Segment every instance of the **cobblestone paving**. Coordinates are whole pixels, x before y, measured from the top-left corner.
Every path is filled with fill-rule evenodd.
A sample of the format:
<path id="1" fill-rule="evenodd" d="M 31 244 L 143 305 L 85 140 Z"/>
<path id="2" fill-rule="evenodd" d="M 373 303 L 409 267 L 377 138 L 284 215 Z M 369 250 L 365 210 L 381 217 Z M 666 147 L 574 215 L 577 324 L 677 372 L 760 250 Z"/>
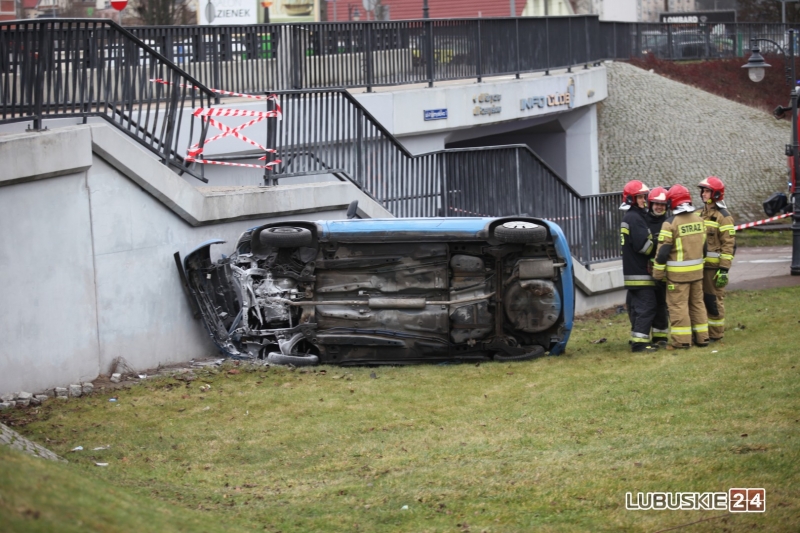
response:
<path id="1" fill-rule="evenodd" d="M 696 184 L 706 176 L 716 175 L 726 183 L 726 202 L 737 222 L 745 222 L 765 218 L 761 202 L 774 192 L 786 192 L 787 173 L 784 146 L 790 142 L 791 128 L 789 121 L 778 121 L 767 112 L 736 103 L 625 63 L 607 63 L 609 97 L 598 106 L 598 132 L 600 167 L 600 189 L 604 192 L 620 191 L 629 179 L 639 179 L 650 187 L 680 183 L 690 188 L 697 206 L 699 201 Z"/>

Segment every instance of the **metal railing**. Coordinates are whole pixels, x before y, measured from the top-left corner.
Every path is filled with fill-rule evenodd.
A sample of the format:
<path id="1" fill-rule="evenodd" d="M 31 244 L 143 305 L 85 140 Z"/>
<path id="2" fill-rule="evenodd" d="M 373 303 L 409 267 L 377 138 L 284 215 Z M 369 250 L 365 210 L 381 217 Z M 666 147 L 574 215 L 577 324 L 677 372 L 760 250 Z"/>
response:
<path id="1" fill-rule="evenodd" d="M 604 57 L 616 59 L 639 58 L 650 55 L 660 59 L 675 60 L 714 59 L 729 57 L 742 57 L 749 53 L 750 38 L 768 38 L 781 43 L 788 44 L 790 25 L 780 24 L 746 23 L 722 24 L 681 24 L 600 22 L 600 42 Z M 769 53 L 777 50 L 764 49 Z"/>
<path id="2" fill-rule="evenodd" d="M 478 19 L 428 20 L 220 26 L 133 27 L 129 30 L 208 86 L 241 92 L 348 87 L 365 87 L 369 90 L 377 86 L 426 83 L 430 85 L 440 81 L 510 75 L 587 65 L 607 59 L 626 59 L 651 55 L 664 59 L 708 59 L 745 54 L 751 37 L 765 37 L 785 43 L 787 26 L 780 24 L 649 24 L 601 22 L 594 16 Z"/>
<path id="3" fill-rule="evenodd" d="M 666 34 L 668 44 L 679 41 L 677 29 L 667 25 L 600 23 L 594 17 L 565 17 L 549 19 L 509 19 L 385 22 L 244 27 L 135 28 L 139 37 L 107 20 L 51 20 L 0 24 L 0 122 L 31 121 L 37 130 L 47 118 L 101 116 L 161 157 L 163 162 L 204 180 L 202 168 L 184 163 L 186 129 L 180 122 L 191 121 L 190 142 L 196 142 L 202 130 L 189 112 L 196 107 L 210 107 L 216 95 L 202 84 L 209 77 L 224 89 L 243 90 L 269 80 L 294 86 L 392 84 L 516 73 L 591 62 L 592 58 L 641 55 Z M 277 149 L 282 161 L 269 176 L 270 183 L 293 176 L 328 174 L 353 182 L 397 216 L 449 216 L 530 214 L 556 221 L 564 229 L 575 257 L 584 264 L 618 258 L 619 193 L 581 197 L 526 146 L 444 150 L 415 157 L 406 151 L 346 90 L 306 89 L 277 91 L 285 120 L 269 122 L 266 145 Z M 784 26 L 734 25 L 737 42 L 748 42 L 751 35 L 770 35 L 781 43 Z M 708 31 L 701 50 L 708 51 L 712 36 L 719 40 L 721 33 Z M 226 159 L 252 159 L 252 154 L 240 153 Z M 287 61 L 301 66 L 294 70 L 279 67 Z M 335 81 L 331 76 L 348 77 L 348 82 Z M 150 83 L 158 77 L 170 84 Z"/>
<path id="4" fill-rule="evenodd" d="M 186 172 L 192 172 L 185 165 L 177 145 L 183 110 L 210 105 L 216 96 L 170 61 L 153 50 L 127 31 L 109 20 L 87 20 L 52 19 L 45 21 L 20 21 L 0 24 L 0 123 L 30 121 L 34 130 L 40 130 L 44 119 L 81 117 L 85 120 L 91 116 L 102 117 L 158 155 L 164 163 Z M 151 83 L 156 77 L 165 80 L 170 85 Z"/>
<path id="5" fill-rule="evenodd" d="M 619 258 L 620 193 L 581 196 L 525 145 L 478 148 L 448 149 L 416 156 L 408 152 L 348 91 L 341 90 L 285 91 L 276 93 L 284 120 L 271 122 L 267 134 L 267 146 L 275 148 L 281 161 L 268 175 L 267 182 L 271 184 L 295 176 L 328 174 L 353 183 L 397 217 L 532 215 L 555 221 L 563 228 L 573 255 L 584 264 Z M 225 154 L 218 159 L 254 162 L 263 153 L 245 152 L 237 155 Z"/>

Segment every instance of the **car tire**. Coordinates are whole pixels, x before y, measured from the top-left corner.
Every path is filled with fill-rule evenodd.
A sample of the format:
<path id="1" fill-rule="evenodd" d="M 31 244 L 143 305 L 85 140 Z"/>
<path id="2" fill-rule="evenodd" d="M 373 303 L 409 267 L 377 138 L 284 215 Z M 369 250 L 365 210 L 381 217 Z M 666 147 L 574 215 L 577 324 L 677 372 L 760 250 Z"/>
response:
<path id="1" fill-rule="evenodd" d="M 511 356 L 512 355 L 506 355 L 499 353 L 495 354 L 493 358 L 495 362 L 512 362 L 525 361 L 537 358 L 543 356 L 545 352 L 544 346 L 531 346 L 532 350 L 523 354 Z"/>
<path id="2" fill-rule="evenodd" d="M 494 235 L 497 240 L 508 243 L 541 243 L 546 241 L 547 237 L 547 229 L 543 226 L 531 222 L 523 221 L 509 221 L 494 227 Z"/>
<path id="3" fill-rule="evenodd" d="M 312 366 L 318 364 L 319 360 L 318 356 L 313 354 L 300 356 L 298 355 L 287 355 L 277 352 L 272 352 L 268 354 L 267 359 L 266 359 L 268 363 L 278 365 L 292 365 L 297 367 L 302 366 Z"/>
<path id="4" fill-rule="evenodd" d="M 260 232 L 259 239 L 261 244 L 267 246 L 271 246 L 279 248 L 308 246 L 311 245 L 313 238 L 310 230 L 299 227 L 282 226 L 264 229 Z"/>

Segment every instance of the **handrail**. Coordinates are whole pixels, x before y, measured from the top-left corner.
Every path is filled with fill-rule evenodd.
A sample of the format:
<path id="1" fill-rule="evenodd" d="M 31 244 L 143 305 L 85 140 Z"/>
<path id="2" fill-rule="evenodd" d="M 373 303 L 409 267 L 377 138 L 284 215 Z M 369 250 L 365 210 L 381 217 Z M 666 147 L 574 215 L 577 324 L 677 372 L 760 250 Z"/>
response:
<path id="1" fill-rule="evenodd" d="M 113 124 L 160 157 L 163 163 L 195 175 L 186 165 L 177 145 L 183 110 L 200 106 L 208 107 L 216 98 L 215 94 L 161 54 L 153 50 L 126 29 L 107 19 L 45 19 L 0 22 L 0 122 L 32 121 L 34 131 L 41 129 L 45 118 L 80 117 L 84 122 L 90 117 L 99 117 Z M 165 79 L 170 85 L 152 84 L 154 78 Z"/>

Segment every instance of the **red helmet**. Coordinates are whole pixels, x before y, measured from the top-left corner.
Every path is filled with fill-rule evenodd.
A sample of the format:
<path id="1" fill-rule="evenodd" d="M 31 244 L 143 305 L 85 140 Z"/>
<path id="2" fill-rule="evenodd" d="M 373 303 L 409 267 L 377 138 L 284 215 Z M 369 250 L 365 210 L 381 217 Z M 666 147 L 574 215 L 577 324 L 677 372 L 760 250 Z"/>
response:
<path id="1" fill-rule="evenodd" d="M 680 205 L 686 203 L 691 203 L 692 199 L 688 189 L 682 185 L 674 185 L 669 190 L 666 196 L 670 206 L 674 210 Z"/>
<path id="2" fill-rule="evenodd" d="M 635 205 L 635 197 L 639 195 L 647 195 L 649 189 L 641 181 L 635 180 L 631 180 L 623 187 L 623 204 L 628 206 Z"/>
<path id="3" fill-rule="evenodd" d="M 665 188 L 661 187 L 656 187 L 651 190 L 648 196 L 648 203 L 660 203 L 667 204 L 669 203 L 667 197 L 668 192 Z"/>
<path id="4" fill-rule="evenodd" d="M 717 176 L 710 176 L 698 183 L 698 187 L 709 189 L 712 193 L 710 201 L 722 201 L 724 198 L 725 187 L 722 181 Z"/>

